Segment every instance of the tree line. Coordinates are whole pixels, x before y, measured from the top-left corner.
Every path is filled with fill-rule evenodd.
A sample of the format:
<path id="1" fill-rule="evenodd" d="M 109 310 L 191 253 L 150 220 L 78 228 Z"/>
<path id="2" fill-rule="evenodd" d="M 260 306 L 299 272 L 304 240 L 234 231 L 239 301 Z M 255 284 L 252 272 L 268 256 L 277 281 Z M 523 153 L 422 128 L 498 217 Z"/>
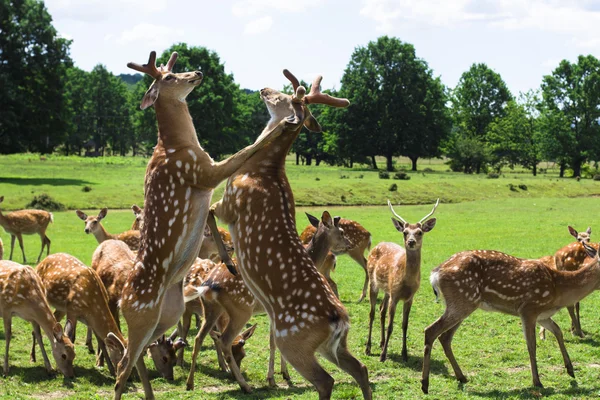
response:
<path id="1" fill-rule="evenodd" d="M 403 156 L 410 158 L 415 171 L 419 159 L 446 156 L 451 170 L 469 173 L 499 171 L 505 167 L 523 166 L 536 174 L 539 161 L 554 161 L 560 166 L 561 176 L 570 168 L 579 177 L 585 162 L 600 160 L 599 128 L 600 114 L 600 62 L 593 56 L 579 56 L 576 62 L 562 60 L 550 75 L 544 76 L 538 89 L 513 95 L 499 74 L 483 63 L 475 64 L 463 73 L 455 88 L 446 87 L 423 59 L 417 57 L 414 46 L 393 37 L 384 36 L 354 50 L 344 72 L 340 88 L 329 93 L 350 99 L 351 105 L 346 110 L 313 106 L 311 110 L 324 128 L 323 134 L 303 131 L 293 147 L 298 163 L 326 163 L 351 166 L 358 162 L 378 169 L 376 156 L 384 156 L 386 170 L 394 170 L 394 157 Z M 70 40 L 59 37 L 43 3 L 35 0 L 0 0 L 0 88 L 0 153 L 30 152 L 99 155 L 107 153 L 125 155 L 149 154 L 156 141 L 156 126 L 153 112 L 139 110 L 139 103 L 152 79 L 139 75 L 114 75 L 100 64 L 88 72 L 75 67 L 69 55 Z M 257 91 L 242 89 L 226 71 L 217 53 L 205 48 L 179 43 L 166 50 L 157 62 L 165 62 L 172 51 L 180 53 L 175 71 L 201 70 L 207 78 L 187 99 L 201 144 L 217 159 L 254 141 L 269 117 Z"/>

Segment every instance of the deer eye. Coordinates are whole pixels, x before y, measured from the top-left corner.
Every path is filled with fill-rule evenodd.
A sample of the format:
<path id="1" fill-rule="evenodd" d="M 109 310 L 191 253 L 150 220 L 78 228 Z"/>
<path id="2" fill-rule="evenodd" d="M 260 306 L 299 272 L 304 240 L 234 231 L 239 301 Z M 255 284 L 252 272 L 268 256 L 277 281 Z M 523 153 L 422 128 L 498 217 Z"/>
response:
<path id="1" fill-rule="evenodd" d="M 419 230 L 416 234 L 419 236 L 423 235 L 422 234 L 421 230 L 420 232 Z"/>
<path id="2" fill-rule="evenodd" d="M 175 79 L 174 78 L 174 76 L 172 75 L 166 75 L 168 76 L 164 79 L 168 81 L 169 80 Z"/>

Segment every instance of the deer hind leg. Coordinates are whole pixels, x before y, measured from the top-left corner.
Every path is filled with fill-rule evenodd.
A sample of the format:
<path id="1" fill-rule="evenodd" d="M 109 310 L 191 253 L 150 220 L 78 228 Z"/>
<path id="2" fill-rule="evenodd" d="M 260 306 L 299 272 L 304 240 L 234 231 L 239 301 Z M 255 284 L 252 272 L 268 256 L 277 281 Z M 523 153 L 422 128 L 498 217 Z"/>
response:
<path id="1" fill-rule="evenodd" d="M 573 335 L 584 338 L 584 335 L 581 329 L 579 315 L 579 302 L 574 305 L 570 306 L 567 307 L 570 316 L 571 322 L 571 331 Z"/>
<path id="2" fill-rule="evenodd" d="M 36 342 L 37 338 L 34 330 L 32 330 L 32 345 L 30 353 L 30 362 L 35 363 L 36 361 Z"/>
<path id="3" fill-rule="evenodd" d="M 535 316 L 521 315 L 521 318 L 523 331 L 527 345 L 530 361 L 532 377 L 533 382 L 533 386 L 544 388 L 539 378 L 536 356 L 536 341 L 535 328 L 536 320 Z M 549 325 L 545 327 L 548 328 Z"/>
<path id="4" fill-rule="evenodd" d="M 186 390 L 194 390 L 194 376 L 195 372 L 197 355 L 207 334 L 213 329 L 219 317 L 224 311 L 221 307 L 211 305 L 210 307 L 204 306 L 205 311 L 204 320 L 200 329 L 195 339 L 191 361 L 190 369 L 186 383 Z"/>
<path id="5" fill-rule="evenodd" d="M 549 318 L 544 320 L 539 320 L 538 323 L 544 327 L 552 333 L 556 338 L 563 358 L 565 367 L 569 375 L 574 378 L 574 372 L 573 368 L 572 363 L 566 349 L 562 332 L 559 326 L 551 319 Z"/>
<path id="6" fill-rule="evenodd" d="M 365 276 L 363 287 L 361 295 L 358 301 L 359 303 L 363 301 L 367 293 L 367 289 L 369 281 L 369 277 L 367 267 L 367 260 L 364 256 L 364 253 L 357 249 L 353 249 L 348 252 L 348 255 L 358 263 L 364 270 Z"/>
<path id="7" fill-rule="evenodd" d="M 439 340 L 443 348 L 444 352 L 446 356 L 450 362 L 455 374 L 457 380 L 462 383 L 466 383 L 467 379 L 462 372 L 457 362 L 452 349 L 451 345 L 454 335 L 460 326 L 462 322 L 459 322 L 451 328 L 439 336 Z"/>
<path id="8" fill-rule="evenodd" d="M 430 361 L 432 348 L 435 341 L 441 335 L 459 324 L 474 311 L 478 308 L 475 303 L 468 303 L 464 302 L 459 305 L 452 307 L 447 306 L 443 315 L 432 324 L 425 329 L 425 340 L 422 375 L 422 379 L 421 381 L 423 393 L 427 394 L 429 386 Z M 451 334 L 449 338 L 451 339 Z"/>
<path id="9" fill-rule="evenodd" d="M 249 319 L 244 317 L 240 318 L 231 318 L 225 330 L 222 335 L 218 340 L 224 356 L 231 372 L 234 376 L 240 387 L 245 393 L 250 393 L 252 390 L 242 375 L 240 370 L 232 354 L 232 344 L 234 340 Z"/>
<path id="10" fill-rule="evenodd" d="M 273 324 L 271 324 L 270 334 L 269 339 L 270 354 L 269 359 L 269 363 L 267 377 L 267 382 L 270 387 L 277 387 L 274 377 L 275 374 L 274 369 L 275 355 L 276 351 L 276 347 L 273 330 Z"/>
<path id="11" fill-rule="evenodd" d="M 5 344 L 5 351 L 4 358 L 3 373 L 5 377 L 8 376 L 9 370 L 9 364 L 8 360 L 10 343 L 12 335 L 11 325 L 11 321 L 12 315 L 8 312 L 4 312 L 3 315 L 4 326 Z"/>
<path id="12" fill-rule="evenodd" d="M 88 325 L 87 331 L 85 344 L 88 350 L 89 355 L 90 354 L 94 354 L 95 353 L 93 345 L 93 341 L 92 330 Z"/>
<path id="13" fill-rule="evenodd" d="M 23 264 L 27 264 L 26 258 L 24 250 L 23 240 L 22 235 L 21 233 L 17 233 L 16 236 L 18 240 L 20 247 L 22 251 L 23 260 Z"/>
<path id="14" fill-rule="evenodd" d="M 34 340 L 37 340 L 44 363 L 45 368 L 48 373 L 52 373 L 53 369 L 46 352 L 44 347 L 43 340 L 40 327 L 37 323 L 32 323 L 33 329 Z M 35 341 L 34 344 L 35 347 Z"/>
<path id="15" fill-rule="evenodd" d="M 402 330 L 403 332 L 402 351 L 401 355 L 404 362 L 408 361 L 407 346 L 407 331 L 410 313 L 412 305 L 412 299 L 411 299 L 403 303 L 403 309 Z"/>
<path id="16" fill-rule="evenodd" d="M 330 348 L 324 349 L 321 353 L 325 358 L 339 367 L 353 377 L 353 378 L 360 386 L 364 399 L 368 400 L 372 399 L 372 392 L 369 381 L 367 367 L 363 364 L 350 353 L 347 348 L 347 334 L 345 334 L 336 350 Z"/>
<path id="17" fill-rule="evenodd" d="M 41 250 L 38 257 L 37 262 L 38 263 L 40 262 L 42 254 L 43 254 L 44 247 L 48 246 L 48 251 L 47 256 L 49 253 L 49 247 L 50 245 L 49 238 L 47 243 L 46 239 L 47 241 L 47 237 L 44 232 L 42 232 L 40 233 L 41 243 Z"/>
<path id="18" fill-rule="evenodd" d="M 149 382 L 148 377 L 143 358 L 143 352 L 146 346 L 149 342 L 154 331 L 155 325 L 145 326 L 131 326 L 135 324 L 128 322 L 128 345 L 124 355 L 117 367 L 117 376 L 115 386 L 115 391 L 114 400 L 120 400 L 125 389 L 127 381 L 135 365 L 139 376 L 143 384 L 146 400 L 154 399 L 154 397 L 151 386 Z M 142 323 L 150 321 L 157 321 L 157 315 L 150 315 L 142 317 Z"/>
<path id="19" fill-rule="evenodd" d="M 14 234 L 11 234 L 11 249 L 9 259 L 10 260 L 12 261 L 13 255 L 14 246 L 16 237 Z"/>
<path id="20" fill-rule="evenodd" d="M 306 379 L 315 386 L 319 394 L 319 400 L 330 400 L 334 383 L 334 379 L 320 366 L 314 354 L 314 349 L 299 348 L 298 343 L 291 343 L 288 345 L 281 341 L 278 346 L 285 359 Z"/>
<path id="21" fill-rule="evenodd" d="M 380 361 L 383 362 L 387 359 L 387 351 L 389 343 L 393 330 L 394 319 L 398 300 L 396 299 L 391 299 L 388 301 L 389 305 L 389 320 L 387 328 L 387 333 L 385 343 L 380 357 Z"/>
<path id="22" fill-rule="evenodd" d="M 186 307 L 186 310 L 185 310 L 181 320 L 178 324 L 177 330 L 175 331 L 183 341 L 187 343 L 187 337 L 190 329 L 192 317 L 196 313 L 194 313 Z M 176 365 L 183 367 L 184 363 L 184 349 L 183 347 L 177 350 Z M 173 336 L 170 340 L 174 340 Z"/>
<path id="23" fill-rule="evenodd" d="M 379 347 L 382 351 L 384 347 L 386 335 L 385 334 L 385 324 L 389 301 L 390 296 L 386 293 L 380 305 L 380 325 L 381 335 Z"/>
<path id="24" fill-rule="evenodd" d="M 369 315 L 369 330 L 367 342 L 365 352 L 366 355 L 371 355 L 371 343 L 373 322 L 375 315 L 375 308 L 377 300 L 378 290 L 372 283 L 369 287 L 370 312 Z"/>

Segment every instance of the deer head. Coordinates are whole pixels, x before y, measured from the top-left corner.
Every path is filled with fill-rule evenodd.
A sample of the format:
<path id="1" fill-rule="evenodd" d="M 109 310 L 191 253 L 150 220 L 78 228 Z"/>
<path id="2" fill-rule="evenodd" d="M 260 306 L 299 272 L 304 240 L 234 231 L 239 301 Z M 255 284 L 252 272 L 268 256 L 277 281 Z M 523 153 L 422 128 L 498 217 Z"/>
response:
<path id="1" fill-rule="evenodd" d="M 141 230 L 143 226 L 143 210 L 138 206 L 134 204 L 134 205 L 131 206 L 132 211 L 134 215 L 135 219 L 131 229 L 134 230 Z"/>
<path id="2" fill-rule="evenodd" d="M 232 344 L 232 353 L 238 367 L 240 367 L 242 361 L 246 355 L 244 347 L 247 340 L 254 334 L 257 324 L 255 324 L 250 327 L 239 334 L 234 340 Z M 221 333 L 213 330 L 209 334 L 213 340 L 218 341 L 221 337 Z"/>
<path id="3" fill-rule="evenodd" d="M 431 212 L 414 225 L 407 222 L 399 215 L 395 212 L 390 201 L 388 199 L 388 205 L 392 213 L 397 219 L 391 218 L 396 229 L 403 234 L 405 246 L 407 250 L 420 250 L 422 245 L 423 234 L 432 230 L 436 223 L 436 218 L 427 219 L 434 213 L 439 203 L 439 199 L 438 199 Z"/>
<path id="4" fill-rule="evenodd" d="M 176 361 L 176 353 L 180 348 L 184 348 L 186 344 L 183 340 L 179 339 L 174 342 L 163 334 L 158 340 L 150 345 L 148 349 L 152 356 L 156 369 L 160 372 L 162 376 L 168 380 L 174 380 L 173 371 Z"/>
<path id="5" fill-rule="evenodd" d="M 351 244 L 349 240 L 344 235 L 344 231 L 339 225 L 341 217 L 337 216 L 332 218 L 328 211 L 324 211 L 322 214 L 321 220 L 307 213 L 306 214 L 309 221 L 317 230 L 311 240 L 311 241 L 315 241 L 315 239 L 322 234 L 329 238 L 331 250 L 335 252 L 345 252 Z"/>
<path id="6" fill-rule="evenodd" d="M 570 226 L 568 226 L 569 231 L 572 236 L 575 237 L 578 242 L 583 243 L 589 243 L 591 239 L 591 227 L 588 227 L 586 231 L 578 233 L 575 229 Z"/>
<path id="7" fill-rule="evenodd" d="M 75 356 L 74 346 L 68 337 L 66 333 L 73 329 L 72 324 L 70 320 L 67 320 L 64 331 L 60 324 L 56 323 L 53 328 L 52 331 L 54 338 L 54 343 L 51 345 L 53 356 L 57 364 L 57 368 L 62 372 L 65 377 L 70 378 L 74 376 L 73 363 Z"/>
<path id="8" fill-rule="evenodd" d="M 76 210 L 76 213 L 79 218 L 85 222 L 85 226 L 84 230 L 86 234 L 94 233 L 100 229 L 100 223 L 103 218 L 106 217 L 108 210 L 107 208 L 103 208 L 98 214 L 97 216 L 89 216 L 80 210 Z"/>
<path id="9" fill-rule="evenodd" d="M 178 54 L 173 52 L 166 66 L 161 65 L 158 69 L 156 66 L 156 51 L 151 51 L 148 63 L 142 65 L 131 62 L 127 64 L 128 67 L 135 70 L 151 76 L 154 80 L 150 87 L 144 96 L 141 103 L 140 108 L 145 109 L 154 104 L 160 95 L 162 98 L 179 100 L 183 102 L 189 93 L 202 82 L 203 75 L 200 71 L 196 71 L 183 73 L 173 73 L 172 70 L 175 64 Z"/>

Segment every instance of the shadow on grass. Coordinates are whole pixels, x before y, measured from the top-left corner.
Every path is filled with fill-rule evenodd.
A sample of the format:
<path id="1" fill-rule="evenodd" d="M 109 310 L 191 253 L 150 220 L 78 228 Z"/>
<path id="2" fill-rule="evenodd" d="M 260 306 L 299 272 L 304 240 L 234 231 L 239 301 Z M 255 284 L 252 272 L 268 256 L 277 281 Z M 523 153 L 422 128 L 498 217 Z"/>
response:
<path id="1" fill-rule="evenodd" d="M 85 368 L 74 366 L 75 378 L 65 378 L 60 372 L 56 371 L 49 373 L 46 370 L 41 364 L 29 367 L 10 366 L 9 376 L 13 375 L 21 377 L 23 382 L 33 384 L 42 382 L 62 379 L 63 385 L 66 388 L 72 389 L 74 387 L 74 383 L 85 380 L 96 385 L 110 385 L 114 384 L 114 379 L 93 368 Z"/>
<path id="2" fill-rule="evenodd" d="M 417 356 L 409 354 L 407 362 L 403 361 L 400 353 L 388 353 L 387 359 L 401 366 L 409 368 L 417 372 L 421 372 L 422 370 L 423 362 L 422 364 L 423 359 L 421 356 Z M 437 360 L 432 358 L 430 361 L 430 372 L 439 375 L 445 375 L 450 376 L 448 369 L 444 361 Z"/>
<path id="3" fill-rule="evenodd" d="M 77 179 L 53 178 L 14 178 L 0 177 L 0 183 L 12 184 L 17 185 L 33 185 L 37 186 L 41 185 L 64 186 L 75 186 L 94 183 L 85 180 Z"/>
<path id="4" fill-rule="evenodd" d="M 531 387 L 519 389 L 505 390 L 496 389 L 488 391 L 468 391 L 468 395 L 473 395 L 491 398 L 502 398 L 537 399 L 544 396 L 557 395 L 565 396 L 568 398 L 587 398 L 596 397 L 599 387 L 582 388 L 578 386 L 577 381 L 573 379 L 570 383 L 570 388 L 562 390 L 558 390 L 554 388 L 539 388 Z M 468 383 L 464 386 L 467 387 Z"/>
<path id="5" fill-rule="evenodd" d="M 269 387 L 268 385 L 258 386 L 253 386 L 253 393 L 244 393 L 238 386 L 234 389 L 226 390 L 217 395 L 217 399 L 261 399 L 277 397 L 290 398 L 294 395 L 300 395 L 306 392 L 317 392 L 311 384 L 299 386 L 292 385 L 287 386 L 287 382 L 282 385 L 275 388 Z M 335 385 L 334 387 L 334 393 L 335 391 Z"/>

